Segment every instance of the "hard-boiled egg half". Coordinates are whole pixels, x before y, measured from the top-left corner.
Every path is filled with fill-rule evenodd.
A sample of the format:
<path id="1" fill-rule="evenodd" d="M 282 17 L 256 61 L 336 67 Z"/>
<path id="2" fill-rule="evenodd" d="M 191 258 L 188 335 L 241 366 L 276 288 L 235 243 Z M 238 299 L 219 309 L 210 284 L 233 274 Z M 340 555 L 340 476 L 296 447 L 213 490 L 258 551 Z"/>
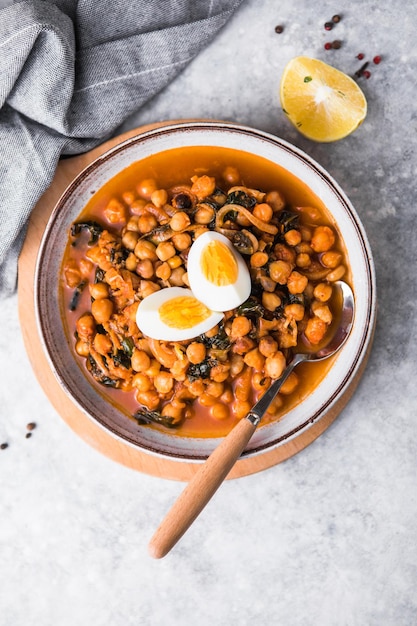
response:
<path id="1" fill-rule="evenodd" d="M 181 341 L 193 338 L 208 331 L 222 320 L 224 312 L 237 307 L 249 297 L 251 289 L 251 283 L 249 271 L 243 259 L 227 238 L 217 232 L 209 231 L 199 237 L 190 248 L 187 261 L 187 269 L 190 289 L 179 287 L 169 287 L 156 292 L 144 298 L 137 309 L 136 320 L 139 329 L 146 335 L 154 339 L 165 341 Z"/>
<path id="2" fill-rule="evenodd" d="M 189 284 L 191 289 L 197 298 L 208 307 L 216 311 L 226 311 L 236 308 L 249 297 L 251 290 L 251 281 L 248 269 L 243 259 L 229 240 L 223 235 L 214 231 L 208 231 L 198 237 L 191 247 L 188 255 L 187 268 Z"/>
<path id="3" fill-rule="evenodd" d="M 149 337 L 164 341 L 180 341 L 190 339 L 206 332 L 220 322 L 223 317 L 222 312 L 214 312 L 196 298 L 191 290 L 179 287 L 169 287 L 156 292 L 144 298 L 137 309 L 136 320 L 138 326 L 143 333 Z"/>

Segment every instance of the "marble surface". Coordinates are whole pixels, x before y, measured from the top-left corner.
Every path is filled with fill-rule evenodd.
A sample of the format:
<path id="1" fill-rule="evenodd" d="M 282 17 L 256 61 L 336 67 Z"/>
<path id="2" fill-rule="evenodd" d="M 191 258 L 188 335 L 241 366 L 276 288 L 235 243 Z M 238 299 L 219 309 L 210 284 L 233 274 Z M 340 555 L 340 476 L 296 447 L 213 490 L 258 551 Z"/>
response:
<path id="1" fill-rule="evenodd" d="M 299 146 L 329 170 L 350 197 L 365 226 L 373 250 L 379 295 L 379 314 L 374 345 L 369 364 L 354 397 L 330 429 L 303 452 L 284 463 L 258 474 L 225 483 L 174 551 L 159 562 L 147 556 L 147 541 L 184 485 L 178 482 L 158 479 L 124 468 L 96 452 L 69 430 L 41 391 L 25 352 L 18 321 L 16 296 L 0 304 L 0 412 L 0 440 L 9 442 L 9 448 L 0 451 L 0 626 L 69 626 L 89 624 L 96 626 L 222 626 L 269 625 L 298 626 L 410 626 L 417 623 L 417 517 L 416 330 L 416 257 L 415 230 L 417 150 L 415 105 L 417 58 L 413 20 L 417 7 L 416 0 L 394 3 L 359 0 L 343 3 L 326 0 L 314 4 L 305 0 L 246 0 L 218 37 L 174 83 L 122 127 L 126 129 L 151 121 L 190 117 L 228 119 L 269 131 Z M 354 57 L 360 52 L 384 57 L 378 66 L 370 64 L 371 78 L 360 79 L 370 107 L 365 124 L 351 137 L 333 144 L 316 144 L 300 136 L 285 120 L 276 95 L 282 70 L 289 59 L 302 53 L 324 59 L 351 74 L 361 65 Z M 331 33 L 324 31 L 323 24 L 337 12 L 343 19 Z M 343 40 L 341 50 L 324 51 L 323 44 L 335 38 Z M 38 423 L 31 438 L 25 438 L 27 422 Z M 273 31 L 279 22 L 285 26 L 281 36 Z"/>

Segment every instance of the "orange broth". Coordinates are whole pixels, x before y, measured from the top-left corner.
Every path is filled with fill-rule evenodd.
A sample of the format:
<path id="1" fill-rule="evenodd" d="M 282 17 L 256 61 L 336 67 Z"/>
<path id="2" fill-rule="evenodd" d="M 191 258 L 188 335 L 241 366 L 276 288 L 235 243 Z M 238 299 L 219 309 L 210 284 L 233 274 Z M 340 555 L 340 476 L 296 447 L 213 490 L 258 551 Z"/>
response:
<path id="1" fill-rule="evenodd" d="M 347 256 L 334 219 L 318 197 L 301 181 L 281 167 L 265 159 L 238 150 L 214 147 L 189 147 L 168 150 L 134 163 L 114 177 L 96 192 L 84 208 L 77 221 L 94 220 L 113 231 L 122 230 L 115 224 L 109 224 L 102 212 L 112 198 L 120 198 L 125 191 L 133 191 L 141 180 L 153 178 L 159 188 L 164 189 L 183 184 L 188 185 L 192 176 L 207 174 L 215 177 L 221 186 L 222 174 L 226 167 L 234 167 L 239 171 L 242 185 L 268 192 L 276 189 L 283 193 L 289 207 L 314 207 L 320 214 L 314 220 L 314 225 L 330 225 L 337 233 L 337 250 L 342 253 L 347 270 L 344 280 L 349 281 L 349 269 Z M 140 408 L 135 398 L 135 392 L 104 387 L 95 381 L 86 370 L 85 359 L 76 353 L 74 347 L 75 324 L 80 314 L 91 309 L 91 301 L 88 289 L 83 290 L 75 311 L 68 310 L 73 291 L 69 289 L 62 277 L 60 294 L 62 315 L 68 338 L 79 366 L 99 393 L 116 406 L 130 418 Z M 318 385 L 332 366 L 332 358 L 315 364 L 301 364 L 297 369 L 299 384 L 290 395 L 281 395 L 282 407 L 274 417 L 266 416 L 263 423 L 277 420 L 299 403 Z M 192 418 L 186 420 L 177 428 L 169 430 L 170 434 L 188 437 L 222 437 L 236 424 L 236 418 L 216 419 L 210 416 L 208 409 L 194 401 L 195 412 Z M 79 259 L 85 251 L 88 238 L 87 233 L 82 233 L 75 247 L 69 242 L 64 254 L 64 262 L 70 258 Z M 306 218 L 302 214 L 300 223 L 306 223 Z M 257 393 L 253 392 L 252 402 L 256 401 Z M 145 427 L 162 428 L 154 425 Z M 90 278 L 92 282 L 94 271 Z"/>

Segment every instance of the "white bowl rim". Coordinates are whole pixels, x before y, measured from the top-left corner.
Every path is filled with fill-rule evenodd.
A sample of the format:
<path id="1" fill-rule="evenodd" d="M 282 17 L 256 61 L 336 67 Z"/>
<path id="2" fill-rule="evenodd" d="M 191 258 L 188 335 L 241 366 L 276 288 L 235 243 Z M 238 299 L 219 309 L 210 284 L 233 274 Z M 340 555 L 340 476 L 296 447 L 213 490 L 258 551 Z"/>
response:
<path id="1" fill-rule="evenodd" d="M 144 438 L 141 442 L 125 433 L 121 433 L 98 414 L 91 414 L 94 402 L 85 404 L 82 395 L 62 377 L 57 350 L 52 348 L 46 337 L 52 339 L 44 318 L 48 311 L 45 304 L 49 286 L 45 282 L 44 266 L 48 258 L 48 241 L 65 206 L 84 183 L 104 166 L 122 155 L 133 147 L 166 141 L 187 139 L 186 145 L 207 145 L 196 141 L 194 137 L 210 137 L 211 145 L 231 146 L 219 143 L 220 137 L 245 139 L 251 144 L 266 146 L 298 165 L 330 194 L 349 223 L 350 231 L 355 233 L 356 252 L 360 253 L 363 273 L 353 286 L 355 293 L 361 288 L 366 301 L 360 312 L 359 321 L 357 307 L 352 335 L 356 333 L 352 355 L 348 352 L 354 338 L 350 337 L 340 352 L 330 373 L 339 365 L 339 380 L 325 399 L 317 397 L 317 389 L 309 397 L 312 408 L 304 419 L 299 419 L 283 433 L 273 435 L 277 424 L 282 424 L 288 414 L 276 422 L 260 427 L 242 456 L 254 456 L 275 448 L 300 435 L 328 413 L 346 391 L 349 383 L 358 373 L 371 345 L 376 314 L 376 286 L 375 271 L 371 249 L 359 216 L 344 192 L 330 174 L 312 158 L 300 149 L 275 135 L 250 127 L 229 122 L 205 121 L 183 121 L 164 125 L 138 134 L 118 144 L 87 165 L 67 187 L 53 210 L 43 235 L 36 264 L 34 292 L 36 319 L 42 346 L 55 377 L 66 393 L 83 413 L 120 440 L 153 455 L 190 462 L 202 462 L 221 439 L 182 438 L 171 433 Z M 349 357 L 349 367 L 340 366 L 346 353 Z M 305 400 L 288 413 L 294 413 L 306 404 Z M 276 161 L 280 167 L 291 170 L 289 166 Z M 322 390 L 329 374 L 317 388 Z M 242 151 L 253 152 L 253 150 L 236 147 Z M 147 428 L 147 434 L 158 432 Z M 69 224 L 78 216 L 72 215 Z M 87 381 L 90 390 L 94 390 L 93 386 Z M 267 430 L 272 433 L 271 437 L 265 434 Z M 182 445 L 173 445 L 173 441 L 178 442 Z M 65 350 L 70 347 L 61 345 Z"/>

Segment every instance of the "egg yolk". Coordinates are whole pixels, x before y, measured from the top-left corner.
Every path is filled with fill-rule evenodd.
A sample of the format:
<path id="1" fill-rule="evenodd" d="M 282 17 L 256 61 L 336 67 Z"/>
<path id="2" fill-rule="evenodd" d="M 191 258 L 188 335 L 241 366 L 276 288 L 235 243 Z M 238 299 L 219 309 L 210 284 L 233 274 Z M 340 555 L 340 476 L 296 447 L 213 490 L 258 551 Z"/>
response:
<path id="1" fill-rule="evenodd" d="M 238 266 L 235 257 L 227 245 L 220 241 L 214 240 L 207 244 L 201 255 L 201 265 L 202 273 L 209 282 L 217 286 L 227 286 L 236 282 L 238 275 Z"/>
<path id="2" fill-rule="evenodd" d="M 158 311 L 161 321 L 171 328 L 182 329 L 190 328 L 210 317 L 211 313 L 210 309 L 196 299 L 190 296 L 180 296 L 172 299 L 165 302 L 159 307 Z"/>

